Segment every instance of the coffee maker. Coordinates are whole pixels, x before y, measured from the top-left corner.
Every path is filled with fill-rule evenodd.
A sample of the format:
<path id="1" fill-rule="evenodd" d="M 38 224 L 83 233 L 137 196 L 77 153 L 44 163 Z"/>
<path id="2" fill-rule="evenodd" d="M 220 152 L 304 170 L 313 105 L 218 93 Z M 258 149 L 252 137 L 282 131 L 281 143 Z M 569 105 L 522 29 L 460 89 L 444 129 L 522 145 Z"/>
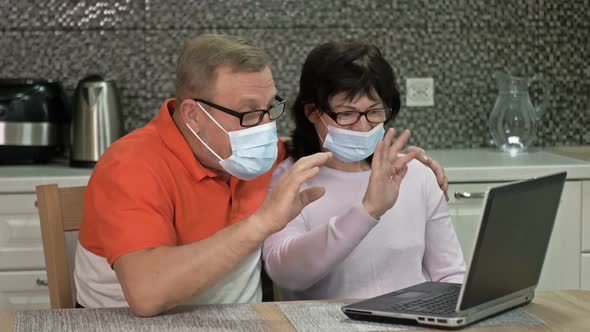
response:
<path id="1" fill-rule="evenodd" d="M 0 82 L 0 164 L 43 163 L 64 152 L 69 140 L 67 133 L 67 125 L 69 121 L 69 108 L 61 82 L 38 78 L 2 78 Z"/>
<path id="2" fill-rule="evenodd" d="M 124 134 L 119 93 L 114 81 L 104 79 L 99 75 L 89 75 L 81 80 L 77 85 L 74 95 L 71 128 L 71 140 L 70 165 L 74 167 L 93 167 L 108 146 Z"/>

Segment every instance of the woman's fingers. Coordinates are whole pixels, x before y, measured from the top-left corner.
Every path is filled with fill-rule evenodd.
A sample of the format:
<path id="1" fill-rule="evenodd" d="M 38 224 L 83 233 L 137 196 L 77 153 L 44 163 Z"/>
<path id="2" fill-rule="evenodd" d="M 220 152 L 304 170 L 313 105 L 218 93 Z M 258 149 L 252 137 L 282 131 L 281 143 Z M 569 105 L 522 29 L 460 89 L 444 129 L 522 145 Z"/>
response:
<path id="1" fill-rule="evenodd" d="M 374 153 L 373 152 L 372 166 L 373 170 L 376 166 L 381 165 L 381 164 L 384 157 L 383 155 L 384 147 L 383 149 L 384 145 L 383 139 L 377 143 Z"/>
<path id="2" fill-rule="evenodd" d="M 378 162 L 381 163 L 378 165 L 383 165 L 389 162 L 389 149 L 396 134 L 396 132 L 394 128 L 392 128 L 388 129 L 388 130 L 383 138 L 380 143 L 382 145 L 380 154 Z"/>
<path id="3" fill-rule="evenodd" d="M 395 138 L 395 129 L 390 128 L 386 133 L 382 141 L 378 143 L 373 156 L 372 164 L 372 169 L 382 176 L 393 179 L 397 173 L 401 172 L 403 178 L 407 170 L 406 164 L 410 161 L 418 156 L 422 152 L 418 149 L 406 149 L 407 153 L 405 154 L 397 154 L 404 147 L 411 135 L 410 130 L 404 130 L 399 137 Z"/>
<path id="4" fill-rule="evenodd" d="M 406 129 L 397 138 L 389 148 L 388 151 L 387 156 L 388 154 L 388 160 L 391 162 L 395 159 L 397 158 L 397 154 L 405 145 L 409 139 L 411 135 L 410 131 Z"/>
<path id="5" fill-rule="evenodd" d="M 407 174 L 407 170 L 408 170 L 407 164 L 404 164 L 400 166 L 392 165 L 391 167 L 391 171 L 389 177 L 390 181 L 397 182 L 401 182 L 401 181 L 405 176 Z"/>

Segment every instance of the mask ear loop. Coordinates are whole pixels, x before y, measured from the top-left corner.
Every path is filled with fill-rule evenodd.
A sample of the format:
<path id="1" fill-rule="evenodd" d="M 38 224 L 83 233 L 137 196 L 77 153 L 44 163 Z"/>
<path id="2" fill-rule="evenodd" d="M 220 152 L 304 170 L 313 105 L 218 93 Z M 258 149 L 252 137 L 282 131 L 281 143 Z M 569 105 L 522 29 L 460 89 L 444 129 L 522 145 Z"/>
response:
<path id="1" fill-rule="evenodd" d="M 190 126 L 187 122 L 186 124 L 187 128 L 190 130 L 201 143 L 204 146 L 220 161 L 224 160 L 208 146 L 200 137 Z"/>
<path id="2" fill-rule="evenodd" d="M 202 106 L 198 101 L 197 104 L 201 109 L 216 125 L 229 136 L 229 133 L 213 118 Z"/>
<path id="3" fill-rule="evenodd" d="M 187 127 L 201 143 L 204 146 L 220 161 L 224 160 L 207 145 L 204 141 L 193 129 L 187 122 L 186 125 Z M 197 104 L 206 115 L 223 131 L 229 136 L 229 135 L 225 129 L 205 110 L 200 103 L 197 102 Z"/>
<path id="4" fill-rule="evenodd" d="M 315 127 L 316 132 L 318 135 L 318 137 L 322 143 L 322 145 L 324 144 L 324 140 L 322 139 L 320 134 L 317 128 L 316 124 L 314 124 L 314 129 Z M 321 114 L 316 107 L 315 111 L 317 112 L 319 118 L 322 122 L 326 128 L 328 128 L 321 116 Z"/>

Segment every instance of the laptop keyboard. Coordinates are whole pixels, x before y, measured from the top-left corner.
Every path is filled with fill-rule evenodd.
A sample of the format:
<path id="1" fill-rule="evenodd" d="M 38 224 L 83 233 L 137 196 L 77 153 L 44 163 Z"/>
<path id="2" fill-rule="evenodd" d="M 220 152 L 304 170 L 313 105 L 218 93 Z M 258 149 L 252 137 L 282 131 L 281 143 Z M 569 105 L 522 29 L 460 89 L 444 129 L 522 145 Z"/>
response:
<path id="1" fill-rule="evenodd" d="M 421 312 L 439 314 L 446 314 L 455 312 L 456 307 L 461 287 L 451 287 L 447 292 L 432 297 L 419 299 L 413 301 L 400 304 L 396 304 L 389 307 L 389 309 L 400 311 L 406 311 Z"/>

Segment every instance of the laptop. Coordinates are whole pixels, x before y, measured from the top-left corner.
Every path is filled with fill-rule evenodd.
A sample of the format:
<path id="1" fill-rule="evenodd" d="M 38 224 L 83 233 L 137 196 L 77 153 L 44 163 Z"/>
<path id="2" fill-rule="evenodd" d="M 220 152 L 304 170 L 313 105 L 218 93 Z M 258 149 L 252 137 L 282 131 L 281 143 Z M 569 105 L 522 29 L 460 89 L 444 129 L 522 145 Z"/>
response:
<path id="1" fill-rule="evenodd" d="M 377 297 L 345 306 L 341 309 L 347 316 L 353 319 L 403 322 L 416 324 L 456 327 L 465 326 L 482 319 L 532 301 L 539 280 L 566 178 L 566 171 L 536 178 L 514 182 L 490 188 L 486 193 L 484 200 L 483 211 L 472 258 L 463 284 L 436 282 L 426 282 Z"/>

